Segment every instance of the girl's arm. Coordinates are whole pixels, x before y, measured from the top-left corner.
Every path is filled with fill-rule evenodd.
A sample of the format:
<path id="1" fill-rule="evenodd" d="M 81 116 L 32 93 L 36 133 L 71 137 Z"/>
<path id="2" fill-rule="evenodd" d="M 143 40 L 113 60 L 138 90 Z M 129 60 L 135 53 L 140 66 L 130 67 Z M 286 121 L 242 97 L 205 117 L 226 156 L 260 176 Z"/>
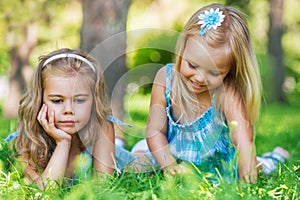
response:
<path id="1" fill-rule="evenodd" d="M 70 141 L 65 140 L 58 143 L 46 167 L 42 173 L 38 171 L 38 169 L 34 166 L 38 165 L 31 159 L 30 158 L 28 162 L 24 169 L 24 176 L 28 183 L 35 183 L 40 189 L 44 189 L 44 188 L 48 183 L 52 184 L 52 181 L 57 181 L 61 184 L 65 173 L 69 155 L 69 150 L 71 145 Z"/>
<path id="2" fill-rule="evenodd" d="M 157 72 L 152 89 L 150 107 L 146 131 L 146 135 L 147 143 L 151 152 L 158 163 L 163 170 L 168 170 L 171 174 L 175 174 L 175 172 L 172 168 L 176 163 L 176 161 L 172 154 L 170 153 L 168 143 L 166 136 L 167 130 L 167 121 L 166 108 L 167 104 L 165 99 L 166 71 L 166 67 L 163 67 Z"/>
<path id="3" fill-rule="evenodd" d="M 97 139 L 94 144 L 93 153 L 93 164 L 94 168 L 98 171 L 95 172 L 102 172 L 112 174 L 114 170 L 115 149 L 115 145 L 114 140 L 115 142 L 115 136 L 113 124 L 110 122 L 106 121 L 101 123 L 101 129 Z M 94 174 L 97 175 L 97 173 Z"/>
<path id="4" fill-rule="evenodd" d="M 255 183 L 257 178 L 257 167 L 256 152 L 256 148 L 254 142 L 254 133 L 252 125 L 249 122 L 247 118 L 245 106 L 243 102 L 239 93 L 232 88 L 229 88 L 226 92 L 225 111 L 225 115 L 227 120 L 229 124 L 233 121 L 237 121 L 237 126 L 232 129 L 231 132 L 232 139 L 237 151 L 238 155 L 238 166 L 240 181 L 245 182 L 243 181 Z"/>
<path id="5" fill-rule="evenodd" d="M 56 141 L 56 146 L 54 151 L 52 155 L 43 172 L 38 171 L 37 166 L 36 168 L 37 163 L 31 158 L 27 161 L 24 167 L 24 173 L 25 179 L 29 181 L 29 183 L 36 183 L 39 188 L 43 189 L 46 184 L 47 184 L 49 180 L 51 181 L 55 180 L 61 183 L 65 174 L 67 164 L 68 160 L 71 143 L 71 136 L 64 132 L 56 128 L 54 124 L 54 112 L 50 111 L 48 115 L 49 121 L 46 117 L 47 113 L 47 106 L 44 104 L 37 118 L 40 123 L 43 127 L 46 132 Z"/>

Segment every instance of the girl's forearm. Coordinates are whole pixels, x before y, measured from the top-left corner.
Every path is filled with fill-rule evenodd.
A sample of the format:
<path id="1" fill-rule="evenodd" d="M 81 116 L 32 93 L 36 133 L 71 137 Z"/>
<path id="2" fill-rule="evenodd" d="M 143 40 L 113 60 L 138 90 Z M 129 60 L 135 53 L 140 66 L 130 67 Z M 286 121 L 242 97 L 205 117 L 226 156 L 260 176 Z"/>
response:
<path id="1" fill-rule="evenodd" d="M 37 179 L 33 180 L 33 182 L 35 182 L 39 188 L 43 189 L 46 184 L 53 181 L 57 181 L 61 183 L 65 174 L 66 169 L 68 161 L 71 142 L 69 141 L 62 141 L 59 143 L 57 143 L 56 147 L 46 167 L 41 175 L 39 175 Z"/>
<path id="2" fill-rule="evenodd" d="M 147 142 L 150 150 L 157 162 L 163 170 L 165 170 L 172 166 L 176 164 L 176 160 L 169 150 L 169 145 L 166 139 L 165 135 L 164 135 L 161 133 L 156 133 L 155 135 L 153 134 L 154 136 L 150 137 L 147 138 Z"/>
<path id="3" fill-rule="evenodd" d="M 167 170 L 171 167 L 177 164 L 176 160 L 170 152 L 168 148 L 169 147 L 164 147 L 164 148 L 153 151 L 152 152 L 153 155 L 156 160 L 160 166 L 163 171 Z"/>
<path id="4" fill-rule="evenodd" d="M 256 183 L 258 170 L 257 167 L 256 153 L 255 146 L 254 144 L 249 142 L 248 144 L 243 144 L 244 146 L 244 148 L 239 148 L 239 156 L 238 160 L 239 164 L 239 173 L 240 181 L 243 182 L 247 182 Z"/>

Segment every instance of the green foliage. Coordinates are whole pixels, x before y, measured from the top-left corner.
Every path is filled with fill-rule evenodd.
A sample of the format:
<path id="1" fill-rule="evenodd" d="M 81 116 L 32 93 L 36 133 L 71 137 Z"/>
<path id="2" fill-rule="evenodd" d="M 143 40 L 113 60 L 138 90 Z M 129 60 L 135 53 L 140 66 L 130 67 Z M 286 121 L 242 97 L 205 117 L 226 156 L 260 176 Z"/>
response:
<path id="1" fill-rule="evenodd" d="M 30 185 L 26 185 L 20 172 L 14 163 L 9 169 L 5 167 L 5 163 L 12 153 L 8 145 L 2 142 L 1 145 L 0 155 L 2 166 L 0 174 L 0 196 L 4 199 L 210 199 L 254 199 L 299 199 L 300 191 L 300 155 L 298 149 L 300 148 L 299 133 L 300 127 L 299 123 L 300 119 L 299 113 L 300 109 L 299 96 L 295 95 L 290 95 L 289 100 L 290 104 L 286 105 L 273 104 L 271 105 L 265 105 L 262 109 L 262 114 L 256 130 L 257 134 L 256 140 L 258 155 L 264 152 L 272 150 L 275 146 L 280 145 L 287 149 L 291 153 L 291 157 L 285 164 L 280 164 L 278 169 L 269 175 L 260 175 L 256 184 L 249 184 L 237 182 L 229 183 L 221 181 L 219 185 L 208 181 L 210 174 L 194 174 L 189 172 L 183 175 L 174 176 L 165 176 L 160 170 L 149 173 L 135 173 L 125 172 L 108 176 L 105 180 L 89 179 L 85 180 L 81 177 L 75 185 L 59 185 L 50 187 L 44 190 L 38 189 L 34 184 Z M 140 114 L 131 116 L 134 123 L 139 123 L 141 127 L 146 123 L 148 105 L 149 103 L 149 97 L 136 93 L 130 97 L 126 97 L 129 114 L 136 113 Z M 137 135 L 142 135 L 141 130 L 133 128 L 131 137 L 127 138 L 129 143 L 140 139 Z M 195 171 L 192 165 L 191 171 Z"/>
<path id="2" fill-rule="evenodd" d="M 161 29 L 150 29 L 146 31 L 143 30 L 133 31 L 133 33 L 129 32 L 129 44 L 131 40 L 135 45 L 134 49 L 130 46 L 128 47 L 129 51 L 127 55 L 129 73 L 129 82 L 136 82 L 139 86 L 139 92 L 145 94 L 150 92 L 155 75 L 158 69 L 168 63 L 172 63 L 175 55 L 175 47 L 177 39 L 179 32 Z M 134 36 L 138 33 L 141 34 L 139 38 Z M 145 85 L 144 82 L 148 82 Z M 133 49 L 132 51 L 129 50 Z"/>
<path id="3" fill-rule="evenodd" d="M 0 75 L 8 75 L 9 67 L 10 66 L 9 61 L 9 54 L 7 50 L 8 49 L 5 49 L 2 45 L 0 48 L 0 67 L 1 65 L 0 70 Z"/>
<path id="4" fill-rule="evenodd" d="M 236 182 L 232 183 L 222 182 L 215 184 L 210 182 L 204 177 L 201 178 L 190 173 L 174 176 L 164 176 L 161 171 L 150 173 L 125 173 L 108 177 L 101 180 L 94 179 L 82 180 L 75 185 L 59 185 L 41 190 L 32 185 L 26 186 L 20 174 L 16 171 L 7 174 L 3 173 L 0 176 L 0 191 L 1 197 L 8 199 L 62 199 L 210 199 L 293 199 L 297 199 L 299 195 L 299 184 L 294 184 L 299 182 L 299 168 L 287 168 L 287 166 L 280 165 L 279 170 L 275 173 L 269 176 L 260 176 L 256 184 L 249 184 Z"/>
<path id="5" fill-rule="evenodd" d="M 299 139 L 300 135 L 299 129 L 300 131 L 300 117 L 299 112 L 300 114 L 299 94 L 295 94 L 293 95 L 289 95 L 288 104 L 268 104 L 263 106 L 261 116 L 258 122 L 256 133 L 256 143 L 258 147 L 258 154 L 260 154 L 274 148 L 277 144 L 281 146 L 289 151 L 295 159 L 300 157 L 300 152 L 296 149 L 300 149 L 300 143 Z"/>
<path id="6" fill-rule="evenodd" d="M 138 66 L 149 63 L 160 63 L 165 64 L 171 62 L 174 56 L 175 52 L 175 47 L 177 36 L 175 33 L 171 36 L 163 34 L 157 35 L 156 35 L 149 33 L 150 34 L 145 34 L 138 45 L 137 49 L 134 53 L 133 51 L 134 57 L 132 63 L 129 67 L 130 68 Z"/>
<path id="7" fill-rule="evenodd" d="M 13 156 L 13 152 L 12 147 L 11 147 L 2 139 L 1 138 L 0 145 L 0 171 L 2 171 L 6 173 L 10 170 L 11 170 L 10 166 L 14 163 L 14 160 L 12 156 Z"/>
<path id="8" fill-rule="evenodd" d="M 27 33 L 29 25 L 35 25 L 37 29 L 30 33 L 31 37 L 31 40 L 35 40 L 35 34 L 37 37 L 37 43 L 30 52 L 30 57 L 36 64 L 37 58 L 41 55 L 54 49 L 65 47 L 76 48 L 79 44 L 79 30 L 81 22 L 80 3 L 75 1 L 61 0 L 36 0 L 38 1 L 30 0 L 0 0 L 0 36 L 1 40 L 0 55 L 0 75 L 8 75 L 10 64 L 10 52 L 12 48 L 20 46 L 25 43 Z M 23 48 L 32 48 L 27 46 Z"/>
<path id="9" fill-rule="evenodd" d="M 2 103 L 0 100 L 0 138 L 4 138 L 16 130 L 17 119 L 5 119 L 2 114 Z"/>

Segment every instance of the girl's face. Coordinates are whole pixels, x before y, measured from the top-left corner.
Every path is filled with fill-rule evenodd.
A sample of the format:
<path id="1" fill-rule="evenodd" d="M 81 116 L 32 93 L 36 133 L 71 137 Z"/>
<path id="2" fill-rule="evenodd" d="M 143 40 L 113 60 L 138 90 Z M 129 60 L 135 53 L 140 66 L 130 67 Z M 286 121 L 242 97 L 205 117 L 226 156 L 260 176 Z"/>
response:
<path id="1" fill-rule="evenodd" d="M 45 85 L 43 95 L 43 99 L 44 103 L 48 106 L 48 115 L 50 110 L 54 110 L 54 123 L 57 128 L 62 130 L 67 133 L 72 134 L 76 133 L 80 130 L 85 126 L 86 126 L 90 118 L 92 107 L 93 101 L 93 97 L 90 88 L 87 83 L 83 81 L 83 77 L 80 75 L 72 77 L 57 77 L 51 76 L 47 77 L 45 81 Z"/>
<path id="2" fill-rule="evenodd" d="M 229 59 L 226 55 L 224 51 L 223 47 L 214 48 L 204 44 L 198 36 L 192 38 L 188 38 L 185 49 L 184 50 L 180 68 L 180 72 L 182 76 L 186 79 L 186 84 L 190 91 L 196 94 L 201 94 L 207 92 L 220 86 L 223 84 L 223 80 L 230 70 Z"/>

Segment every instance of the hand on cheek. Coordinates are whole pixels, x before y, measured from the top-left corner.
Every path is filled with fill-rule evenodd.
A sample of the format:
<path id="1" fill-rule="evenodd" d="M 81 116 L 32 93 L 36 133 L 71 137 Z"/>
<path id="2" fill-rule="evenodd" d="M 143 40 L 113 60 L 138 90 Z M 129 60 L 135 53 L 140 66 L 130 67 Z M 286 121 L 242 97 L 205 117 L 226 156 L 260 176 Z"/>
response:
<path id="1" fill-rule="evenodd" d="M 42 108 L 41 108 L 37 118 L 39 122 L 47 134 L 53 138 L 57 143 L 65 139 L 69 141 L 71 140 L 71 136 L 65 132 L 55 127 L 55 115 L 54 110 L 47 108 L 49 107 L 45 104 L 43 104 Z"/>

